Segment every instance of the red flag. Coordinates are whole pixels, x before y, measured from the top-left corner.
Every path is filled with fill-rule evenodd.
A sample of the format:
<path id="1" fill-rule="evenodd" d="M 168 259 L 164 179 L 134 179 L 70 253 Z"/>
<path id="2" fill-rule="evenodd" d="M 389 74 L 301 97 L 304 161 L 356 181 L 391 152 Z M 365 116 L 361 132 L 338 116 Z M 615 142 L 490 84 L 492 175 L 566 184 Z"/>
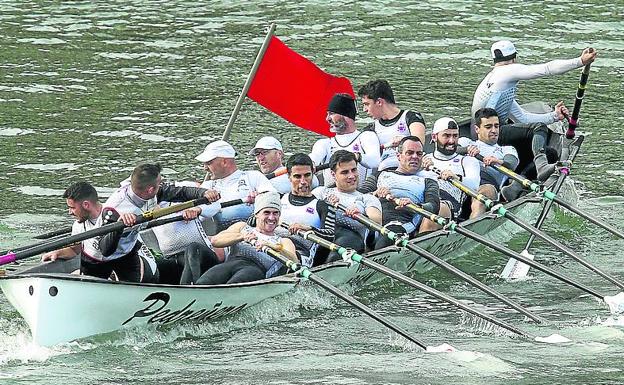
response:
<path id="1" fill-rule="evenodd" d="M 334 76 L 326 73 L 313 63 L 288 47 L 278 37 L 273 36 L 247 94 L 249 98 L 290 122 L 305 129 L 327 136 L 336 135 L 329 132 L 329 125 L 326 119 L 327 106 L 335 93 L 347 93 L 355 97 L 351 83 L 347 78 Z"/>

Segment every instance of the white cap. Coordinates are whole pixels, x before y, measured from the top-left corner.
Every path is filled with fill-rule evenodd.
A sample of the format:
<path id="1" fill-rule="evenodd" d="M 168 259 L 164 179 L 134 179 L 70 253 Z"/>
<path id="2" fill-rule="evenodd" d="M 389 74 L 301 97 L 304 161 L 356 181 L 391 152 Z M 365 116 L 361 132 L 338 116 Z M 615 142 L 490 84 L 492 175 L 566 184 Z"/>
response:
<path id="1" fill-rule="evenodd" d="M 227 158 L 234 158 L 236 155 L 234 148 L 228 143 L 222 140 L 217 140 L 207 145 L 203 152 L 196 157 L 195 159 L 201 162 L 208 162 L 218 157 Z"/>
<path id="2" fill-rule="evenodd" d="M 266 136 L 261 138 L 256 142 L 255 147 L 250 150 L 249 155 L 254 155 L 255 150 L 260 149 L 270 150 L 273 149 L 283 151 L 283 148 L 280 142 L 275 138 L 271 136 Z"/>
<path id="3" fill-rule="evenodd" d="M 491 47 L 491 55 L 495 62 L 500 61 L 504 61 L 509 60 L 514 58 L 516 54 L 516 49 L 512 42 L 507 40 L 502 40 L 494 43 Z"/>
<path id="4" fill-rule="evenodd" d="M 458 129 L 459 127 L 456 121 L 453 119 L 449 117 L 443 117 L 435 121 L 433 128 L 432 135 L 443 131 L 447 129 Z"/>

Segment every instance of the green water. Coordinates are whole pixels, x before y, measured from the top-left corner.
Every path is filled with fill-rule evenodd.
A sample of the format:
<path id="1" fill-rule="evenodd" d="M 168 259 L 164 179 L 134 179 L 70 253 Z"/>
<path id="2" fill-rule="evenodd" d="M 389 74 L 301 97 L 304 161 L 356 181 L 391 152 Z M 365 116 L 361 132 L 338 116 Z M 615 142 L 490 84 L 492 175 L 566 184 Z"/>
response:
<path id="1" fill-rule="evenodd" d="M 200 178 L 203 171 L 194 158 L 210 139 L 220 137 L 270 21 L 278 23 L 277 36 L 328 72 L 349 77 L 356 87 L 373 78 L 389 79 L 400 106 L 421 110 L 429 126 L 440 116 L 468 117 L 473 91 L 489 68 L 489 45 L 499 38 L 514 40 L 522 63 L 577 56 L 588 44 L 599 50 L 599 58 L 592 68 L 579 130 L 588 137 L 573 169 L 580 205 L 622 227 L 624 166 L 618 133 L 624 120 L 620 105 L 624 105 L 624 2 L 581 2 L 456 2 L 242 2 L 137 1 L 109 2 L 0 2 L 0 249 L 30 243 L 33 235 L 69 224 L 61 193 L 75 179 L 87 179 L 103 191 L 111 191 L 141 160 L 162 162 L 170 179 Z M 487 305 L 492 313 L 537 335 L 561 333 L 575 342 L 557 347 L 515 338 L 389 280 L 361 289 L 356 296 L 431 345 L 448 342 L 464 351 L 456 354 L 423 354 L 361 314 L 318 290 L 303 287 L 295 297 L 276 299 L 228 319 L 204 325 L 180 325 L 162 330 L 129 330 L 48 349 L 33 347 L 26 327 L 16 311 L 0 296 L 0 384 L 291 384 L 485 384 L 622 383 L 623 321 L 614 320 L 615 326 L 603 325 L 609 313 L 596 301 L 537 273 L 528 281 L 510 284 L 495 279 L 506 261 L 480 247 L 459 262 L 460 267 L 477 273 L 481 279 L 551 321 L 547 326 L 534 327 L 481 294 L 441 272 L 431 272 L 424 280 L 454 295 Z M 624 276 L 624 265 L 619 255 L 624 243 L 572 216 L 559 213 L 548 221 L 546 229 L 616 276 Z M 244 155 L 259 136 L 269 132 L 282 139 L 288 153 L 308 149 L 317 137 L 292 126 L 247 100 L 233 130 L 232 141 Z M 519 100 L 565 101 L 571 109 L 579 71 L 534 81 L 520 86 Z M 608 294 L 617 290 L 539 242 L 532 251 L 541 259 Z M 520 251 L 527 237 L 519 233 L 509 244 Z M 361 126 L 368 120 L 360 113 Z"/>

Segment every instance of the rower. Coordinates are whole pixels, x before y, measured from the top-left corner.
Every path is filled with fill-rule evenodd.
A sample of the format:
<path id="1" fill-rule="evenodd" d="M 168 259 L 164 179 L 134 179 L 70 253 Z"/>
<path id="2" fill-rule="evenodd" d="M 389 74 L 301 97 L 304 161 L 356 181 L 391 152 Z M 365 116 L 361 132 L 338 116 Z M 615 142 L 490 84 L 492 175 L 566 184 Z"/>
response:
<path id="1" fill-rule="evenodd" d="M 83 181 L 79 181 L 69 186 L 63 193 L 63 197 L 66 201 L 69 214 L 75 218 L 72 228 L 71 234 L 73 235 L 81 233 L 94 228 L 102 210 L 102 206 L 98 199 L 98 194 L 95 188 L 90 184 Z M 82 250 L 94 240 L 89 239 L 79 244 L 52 251 L 47 253 L 42 256 L 42 262 L 53 261 L 60 259 L 68 260 L 80 255 Z"/>
<path id="2" fill-rule="evenodd" d="M 450 211 L 447 205 L 440 205 L 439 190 L 436 173 L 421 169 L 421 163 L 424 153 L 422 144 L 418 136 L 406 136 L 399 143 L 397 148 L 399 165 L 396 170 L 382 170 L 378 175 L 369 177 L 359 191 L 366 193 L 371 192 L 381 200 L 382 208 L 382 217 L 384 226 L 395 233 L 406 234 L 411 237 L 418 233 L 440 229 L 439 225 L 419 215 L 415 215 L 402 207 L 413 203 L 420 204 L 426 210 L 440 215 L 444 217 L 450 217 Z M 388 237 L 380 237 L 375 244 L 376 250 L 394 244 Z M 393 199 L 399 199 L 398 205 Z"/>
<path id="3" fill-rule="evenodd" d="M 236 161 L 236 152 L 230 144 L 222 140 L 218 140 L 208 144 L 202 153 L 197 156 L 196 160 L 202 162 L 205 170 L 209 172 L 211 178 L 202 183 L 201 187 L 209 190 L 221 202 L 238 199 L 242 199 L 252 203 L 257 194 L 266 191 L 275 191 L 274 187 L 262 173 L 254 170 L 242 171 L 238 169 Z M 222 231 L 232 224 L 250 217 L 253 213 L 252 205 L 239 205 L 223 209 L 211 218 L 216 222 L 216 232 Z M 200 206 L 194 210 L 201 212 L 206 206 Z"/>
<path id="4" fill-rule="evenodd" d="M 476 111 L 474 118 L 478 140 L 474 141 L 464 137 L 458 139 L 458 144 L 465 148 L 467 154 L 474 157 L 479 154 L 483 156 L 483 162 L 480 162 L 480 184 L 478 192 L 486 196 L 493 201 L 497 200 L 498 194 L 508 178 L 508 177 L 488 166 L 493 165 L 503 166 L 511 170 L 515 170 L 519 162 L 518 154 L 516 150 L 513 146 L 502 146 L 497 143 L 499 136 L 499 119 L 496 110 L 489 108 L 483 108 Z M 485 212 L 486 208 L 482 203 L 477 200 L 472 200 L 470 217 L 473 218 Z"/>
<path id="5" fill-rule="evenodd" d="M 357 154 L 359 178 L 361 183 L 379 166 L 380 158 L 380 145 L 376 134 L 370 131 L 364 132 L 358 131 L 355 124 L 356 112 L 355 100 L 349 94 L 335 94 L 327 107 L 327 120 L 330 125 L 330 131 L 336 134 L 333 138 L 324 138 L 317 141 L 313 146 L 310 156 L 317 166 L 329 162 L 332 154 L 340 150 L 345 150 Z M 323 171 L 324 185 L 328 186 L 334 182 L 332 171 L 328 169 Z"/>
<path id="6" fill-rule="evenodd" d="M 88 259 L 83 258 L 81 268 L 83 274 L 107 279 L 114 270 L 119 280 L 137 282 L 141 280 L 141 268 L 139 252 L 143 246 L 139 239 L 139 232 L 143 226 L 134 226 L 138 215 L 156 208 L 158 202 L 163 200 L 177 202 L 187 201 L 204 197 L 210 201 L 214 200 L 215 196 L 205 189 L 190 187 L 177 187 L 171 184 L 162 183 L 161 172 L 161 166 L 157 164 L 141 164 L 134 169 L 130 179 L 130 184 L 123 185 L 110 196 L 103 206 L 102 214 L 98 219 L 96 227 L 116 221 L 123 221 L 126 227 L 131 227 L 125 231 L 121 230 L 110 233 L 96 239 L 91 246 L 93 250 L 99 252 L 87 255 Z M 197 210 L 186 209 L 183 214 L 185 220 L 190 220 L 196 218 L 198 214 Z"/>
<path id="7" fill-rule="evenodd" d="M 312 188 L 314 169 L 314 163 L 308 155 L 301 153 L 291 155 L 287 162 L 288 178 L 291 184 L 291 192 L 284 195 L 281 200 L 282 210 L 281 221 L 289 224 L 290 237 L 301 257 L 302 266 L 311 267 L 321 264 L 327 259 L 327 255 L 323 253 L 326 249 L 317 250 L 318 244 L 307 240 L 296 234 L 299 230 L 307 231 L 311 230 L 317 235 L 329 241 L 333 241 L 335 233 L 335 208 L 312 195 Z"/>
<path id="8" fill-rule="evenodd" d="M 499 145 L 512 145 L 522 154 L 527 147 L 526 143 L 531 143 L 531 149 L 537 172 L 537 178 L 541 181 L 545 181 L 554 170 L 554 165 L 548 163 L 544 149 L 548 139 L 548 129 L 546 125 L 562 120 L 569 113 L 562 101 L 558 103 L 553 112 L 538 114 L 528 112 L 519 105 L 515 98 L 519 81 L 533 79 L 550 75 L 561 74 L 591 63 L 596 59 L 596 51 L 590 48 L 584 50 L 580 57 L 566 60 L 556 60 L 541 64 L 525 65 L 516 62 L 517 51 L 513 43 L 507 40 L 502 40 L 494 43 L 491 47 L 491 55 L 494 62 L 494 67 L 488 75 L 484 78 L 475 91 L 471 110 L 473 115 L 480 109 L 486 107 L 494 108 L 497 112 L 501 123 L 499 141 Z M 516 124 L 507 124 L 507 118 L 513 119 Z M 522 163 L 521 168 L 526 165 Z"/>
<path id="9" fill-rule="evenodd" d="M 253 228 L 245 222 L 237 222 L 225 230 L 215 235 L 212 239 L 213 247 L 229 247 L 229 253 L 224 263 L 215 266 L 208 270 L 197 280 L 197 284 L 205 285 L 238 283 L 259 280 L 272 277 L 284 272 L 283 264 L 259 249 L 261 245 L 267 242 L 278 245 L 297 262 L 295 247 L 291 240 L 277 234 L 281 210 L 280 197 L 277 192 L 265 192 L 257 196 L 254 205 L 254 216 L 257 224 Z"/>
<path id="10" fill-rule="evenodd" d="M 434 166 L 442 171 L 439 177 L 440 197 L 445 203 L 450 205 L 451 213 L 456 217 L 460 217 L 463 205 L 467 198 L 467 195 L 446 180 L 452 177 L 457 177 L 471 189 L 476 190 L 479 188 L 480 180 L 480 164 L 475 158 L 456 154 L 459 131 L 458 126 L 454 119 L 448 117 L 444 117 L 437 120 L 434 124 L 431 139 L 434 144 L 435 148 L 433 153 L 425 155 L 422 162 L 423 168 L 428 169 L 429 167 Z"/>
<path id="11" fill-rule="evenodd" d="M 260 170 L 265 176 L 272 173 L 278 173 L 284 169 L 283 161 L 284 155 L 282 144 L 275 138 L 271 136 L 266 136 L 259 139 L 249 154 L 254 157 Z M 274 188 L 282 195 L 291 191 L 291 184 L 288 176 L 285 171 L 284 173 L 269 179 Z M 313 182 L 313 188 L 319 185 L 318 179 L 314 175 Z"/>
<path id="12" fill-rule="evenodd" d="M 338 150 L 330 158 L 330 167 L 332 175 L 336 183 L 335 187 L 320 186 L 312 191 L 313 195 L 333 205 L 340 203 L 348 208 L 345 212 L 338 211 L 336 217 L 336 226 L 335 243 L 354 250 L 359 253 L 365 250 L 368 228 L 351 217 L 361 212 L 377 223 L 382 223 L 382 210 L 380 201 L 377 197 L 357 191 L 358 181 L 359 176 L 357 159 L 354 153 L 343 150 Z M 331 262 L 341 258 L 337 252 L 331 251 L 326 262 Z"/>
<path id="13" fill-rule="evenodd" d="M 378 170 L 392 169 L 396 169 L 399 164 L 397 157 L 397 151 L 393 148 L 398 145 L 401 139 L 409 135 L 415 136 L 420 139 L 421 143 L 425 143 L 425 122 L 423 117 L 419 112 L 401 109 L 397 106 L 392 89 L 386 80 L 379 79 L 370 81 L 359 89 L 358 94 L 362 102 L 363 108 L 367 115 L 376 121 L 364 128 L 364 131 L 374 131 L 377 135 L 380 143 L 389 147 L 383 149 Z"/>

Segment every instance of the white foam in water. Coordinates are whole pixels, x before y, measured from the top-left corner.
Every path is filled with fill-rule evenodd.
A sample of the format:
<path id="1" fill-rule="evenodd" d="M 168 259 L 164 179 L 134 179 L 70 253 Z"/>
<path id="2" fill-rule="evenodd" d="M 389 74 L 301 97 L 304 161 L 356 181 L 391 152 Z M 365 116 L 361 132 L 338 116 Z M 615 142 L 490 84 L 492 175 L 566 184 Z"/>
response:
<path id="1" fill-rule="evenodd" d="M 436 346 L 427 346 L 426 352 L 429 353 L 443 353 L 458 352 L 458 350 L 452 346 L 446 343 Z"/>
<path id="2" fill-rule="evenodd" d="M 624 292 L 619 292 L 617 295 L 613 296 L 605 296 L 604 299 L 605 303 L 608 305 L 610 310 L 612 314 L 616 314 L 623 313 L 624 311 Z"/>
<path id="3" fill-rule="evenodd" d="M 571 340 L 561 335 L 555 333 L 549 336 L 545 337 L 535 337 L 535 341 L 540 342 L 553 344 L 571 342 Z"/>

